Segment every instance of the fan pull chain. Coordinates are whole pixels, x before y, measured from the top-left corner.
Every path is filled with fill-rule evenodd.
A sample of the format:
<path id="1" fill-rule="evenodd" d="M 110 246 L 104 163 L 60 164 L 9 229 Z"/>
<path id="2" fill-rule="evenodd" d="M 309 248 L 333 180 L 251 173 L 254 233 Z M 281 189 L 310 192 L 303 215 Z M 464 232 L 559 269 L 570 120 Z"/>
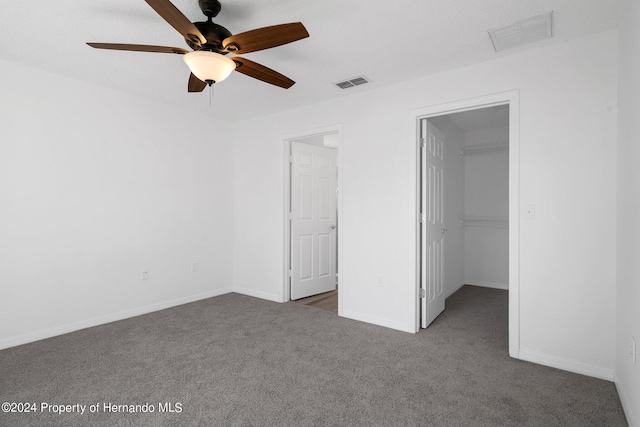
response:
<path id="1" fill-rule="evenodd" d="M 212 106 L 213 90 L 213 85 L 209 85 L 210 91 L 210 100 L 209 98 L 210 109 Z"/>

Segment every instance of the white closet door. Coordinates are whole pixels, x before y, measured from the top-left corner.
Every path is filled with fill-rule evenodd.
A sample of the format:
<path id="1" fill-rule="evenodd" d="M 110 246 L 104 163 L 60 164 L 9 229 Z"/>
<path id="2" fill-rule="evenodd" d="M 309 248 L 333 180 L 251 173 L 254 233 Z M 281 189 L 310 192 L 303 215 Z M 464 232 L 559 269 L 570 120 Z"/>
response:
<path id="1" fill-rule="evenodd" d="M 291 142 L 292 161 L 291 192 L 291 270 L 290 292 L 292 301 L 294 300 L 336 289 L 336 150 L 295 142 Z"/>

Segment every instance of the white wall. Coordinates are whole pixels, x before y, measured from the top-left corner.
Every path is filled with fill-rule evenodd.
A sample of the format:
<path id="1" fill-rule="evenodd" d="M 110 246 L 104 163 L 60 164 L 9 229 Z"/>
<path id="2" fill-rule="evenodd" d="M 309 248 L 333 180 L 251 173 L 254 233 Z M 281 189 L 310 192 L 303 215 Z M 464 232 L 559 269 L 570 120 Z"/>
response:
<path id="1" fill-rule="evenodd" d="M 465 231 L 464 235 L 465 245 L 465 254 L 464 275 L 466 284 L 504 289 L 508 289 L 509 281 L 509 231 L 508 227 L 509 205 L 509 151 L 499 151 L 477 152 L 469 151 L 464 160 L 465 174 L 464 189 Z M 509 127 L 496 127 L 465 132 L 465 148 L 474 149 L 500 146 L 509 147 Z"/>
<path id="2" fill-rule="evenodd" d="M 445 201 L 445 226 L 447 230 L 445 249 L 445 294 L 447 298 L 465 284 L 464 271 L 465 260 L 464 229 L 460 223 L 464 216 L 464 190 L 465 176 L 464 159 L 461 154 L 465 141 L 465 134 L 445 115 L 428 119 L 445 135 L 445 187 L 444 191 Z"/>
<path id="3" fill-rule="evenodd" d="M 202 116 L 202 125 L 189 113 L 32 68 L 1 60 L 0 99 L 0 257 L 0 348 L 6 347 L 230 291 L 232 283 L 232 135 L 230 126 Z M 142 268 L 150 269 L 150 281 L 140 281 Z M 198 262 L 198 272 L 190 273 L 191 264 Z"/>
<path id="4" fill-rule="evenodd" d="M 640 252 L 640 125 L 638 119 L 640 115 L 640 16 L 640 2 L 633 0 L 627 0 L 620 29 L 619 73 L 618 92 L 619 96 L 618 182 L 617 202 L 618 238 L 617 252 L 618 256 L 617 317 L 616 371 L 618 388 L 631 426 L 640 426 L 640 358 L 634 365 L 630 356 L 630 340 L 634 336 L 640 349 Z"/>
<path id="5" fill-rule="evenodd" d="M 284 163 L 282 134 L 334 124 L 343 123 L 342 175 L 343 195 L 342 241 L 343 245 L 342 285 L 343 315 L 411 332 L 415 326 L 415 157 L 413 125 L 408 122 L 412 109 L 516 89 L 520 90 L 520 203 L 536 203 L 537 219 L 520 223 L 520 357 L 601 377 L 613 378 L 615 333 L 615 200 L 617 31 L 611 31 L 416 80 L 360 94 L 356 87 L 352 96 L 235 124 L 234 167 L 234 289 L 278 301 L 284 281 L 283 231 L 284 217 Z M 375 286 L 378 273 L 388 279 L 383 287 Z"/>

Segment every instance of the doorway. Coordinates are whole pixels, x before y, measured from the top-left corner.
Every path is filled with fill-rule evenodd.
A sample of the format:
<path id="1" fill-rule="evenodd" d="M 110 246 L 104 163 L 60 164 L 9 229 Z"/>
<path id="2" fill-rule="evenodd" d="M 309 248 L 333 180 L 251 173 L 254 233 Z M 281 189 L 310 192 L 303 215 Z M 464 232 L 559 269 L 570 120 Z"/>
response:
<path id="1" fill-rule="evenodd" d="M 310 301 L 320 298 L 324 295 L 334 295 L 329 300 L 338 305 L 331 310 L 341 315 L 341 300 L 339 291 L 344 285 L 339 282 L 341 263 L 341 207 L 342 203 L 340 190 L 342 129 L 340 125 L 336 125 L 283 136 L 285 156 L 285 188 L 284 225 L 285 251 L 284 282 L 282 291 L 283 301 Z"/>
<path id="2" fill-rule="evenodd" d="M 507 278 L 505 286 L 509 293 L 509 354 L 513 357 L 519 357 L 519 274 L 518 270 L 519 252 L 518 238 L 519 220 L 519 194 L 518 187 L 519 165 L 518 161 L 519 145 L 519 94 L 516 90 L 509 92 L 413 110 L 411 114 L 412 125 L 416 131 L 411 142 L 416 155 L 416 331 L 425 326 L 444 309 L 444 304 L 434 303 L 434 296 L 438 296 L 438 279 L 444 282 L 445 272 L 450 271 L 443 263 L 446 241 L 443 237 L 453 228 L 463 230 L 467 227 L 478 227 L 483 230 L 500 229 L 508 242 L 506 266 L 503 276 Z M 429 222 L 429 214 L 434 195 L 446 199 L 438 190 L 437 170 L 425 158 L 424 152 L 430 153 L 429 138 L 437 142 L 438 138 L 432 129 L 438 130 L 433 123 L 439 121 L 444 116 L 482 110 L 489 112 L 501 111 L 508 121 L 508 129 L 505 130 L 507 139 L 506 144 L 499 144 L 499 140 L 492 144 L 479 144 L 469 149 L 468 154 L 499 152 L 508 157 L 508 184 L 505 189 L 508 194 L 508 200 L 504 202 L 504 215 L 462 215 L 456 222 L 445 214 L 441 215 L 441 222 L 434 229 Z M 477 282 L 480 286 L 500 287 L 499 283 L 505 280 Z M 450 294 L 466 282 L 465 274 L 461 274 L 462 280 L 455 289 L 449 289 Z M 442 242 L 435 245 L 441 247 L 441 259 L 434 250 L 434 242 Z M 447 293 L 446 285 L 440 284 L 442 292 Z M 464 148 L 456 154 L 464 158 Z M 478 117 L 478 113 L 467 115 Z M 488 201 L 485 206 L 493 206 Z M 451 146 L 447 152 L 451 155 Z M 446 145 L 446 137 L 442 141 Z"/>

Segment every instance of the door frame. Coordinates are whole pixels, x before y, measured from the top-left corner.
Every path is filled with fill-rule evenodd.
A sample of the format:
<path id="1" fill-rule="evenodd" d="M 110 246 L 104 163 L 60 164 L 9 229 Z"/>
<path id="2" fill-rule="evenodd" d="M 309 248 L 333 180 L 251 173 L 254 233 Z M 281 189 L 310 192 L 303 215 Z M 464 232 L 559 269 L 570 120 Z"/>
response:
<path id="1" fill-rule="evenodd" d="M 338 315 L 342 317 L 342 292 L 345 288 L 342 272 L 344 267 L 343 258 L 343 233 L 342 202 L 342 155 L 343 133 L 342 124 L 335 124 L 281 135 L 284 154 L 284 180 L 283 197 L 284 201 L 282 215 L 283 220 L 284 238 L 283 246 L 284 250 L 283 282 L 280 294 L 281 301 L 285 302 L 290 301 L 289 273 L 291 256 L 291 244 L 289 212 L 291 211 L 291 168 L 290 157 L 292 141 L 332 134 L 336 134 L 338 143 L 337 152 L 337 198 L 336 202 L 337 210 L 337 228 L 338 266 L 337 275 L 339 279 L 338 304 Z"/>
<path id="2" fill-rule="evenodd" d="M 418 202 L 420 197 L 418 181 L 420 177 L 419 172 L 420 161 L 419 150 L 419 123 L 421 119 L 451 114 L 501 105 L 509 105 L 509 291 L 509 356 L 519 359 L 520 339 L 520 317 L 519 242 L 520 194 L 519 179 L 520 123 L 519 112 L 520 108 L 519 89 L 509 91 L 434 105 L 411 110 L 410 117 L 410 148 L 415 154 L 414 172 L 411 184 L 415 188 L 414 209 L 415 220 L 414 224 L 415 246 L 414 250 L 416 263 L 414 300 L 415 314 L 415 329 L 417 333 L 420 329 L 420 259 L 419 206 Z"/>

